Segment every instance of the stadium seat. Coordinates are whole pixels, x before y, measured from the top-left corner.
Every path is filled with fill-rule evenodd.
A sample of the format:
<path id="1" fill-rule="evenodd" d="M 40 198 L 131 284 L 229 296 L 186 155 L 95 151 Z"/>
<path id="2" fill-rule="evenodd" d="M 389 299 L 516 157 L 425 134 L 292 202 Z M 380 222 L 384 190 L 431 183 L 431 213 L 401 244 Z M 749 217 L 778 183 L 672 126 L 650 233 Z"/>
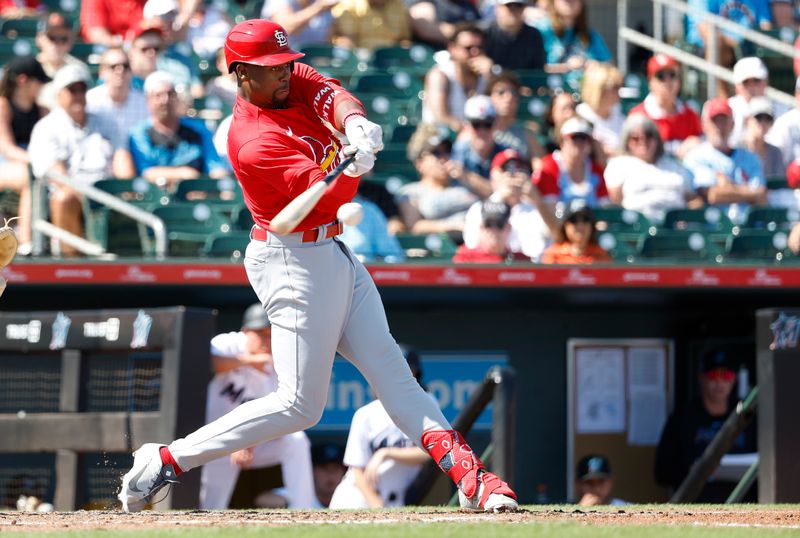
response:
<path id="1" fill-rule="evenodd" d="M 734 226 L 726 214 L 718 207 L 711 206 L 709 207 L 694 209 L 674 209 L 667 211 L 662 227 L 672 230 L 684 230 L 719 233 L 730 233 Z"/>
<path id="2" fill-rule="evenodd" d="M 725 254 L 727 259 L 740 260 L 752 260 L 760 262 L 774 262 L 783 260 L 788 238 L 787 233 L 783 231 L 775 231 L 743 229 L 737 234 L 730 237 Z"/>
<path id="3" fill-rule="evenodd" d="M 787 209 L 778 207 L 752 207 L 748 210 L 745 227 L 751 229 L 760 229 L 772 231 L 788 228 L 794 222 L 798 220 L 797 211 Z"/>
<path id="4" fill-rule="evenodd" d="M 592 211 L 597 221 L 598 230 L 605 231 L 639 233 L 647 231 L 650 226 L 650 221 L 643 215 L 637 211 L 629 210 L 619 207 L 606 207 L 602 208 L 593 208 Z"/>
<path id="5" fill-rule="evenodd" d="M 450 259 L 454 256 L 457 249 L 457 246 L 447 234 L 413 234 L 405 233 L 396 235 L 397 239 L 409 258 Z"/>
<path id="6" fill-rule="evenodd" d="M 388 128 L 396 124 L 405 124 L 410 122 L 412 118 L 416 118 L 417 111 L 420 105 L 420 99 L 414 98 L 391 96 L 381 93 L 374 93 L 356 92 L 356 96 L 360 99 L 366 110 L 369 118 L 373 121 Z"/>
<path id="7" fill-rule="evenodd" d="M 659 230 L 655 235 L 646 235 L 640 244 L 638 250 L 637 261 L 646 260 L 651 260 L 675 262 L 707 262 L 716 263 L 722 260 L 723 252 L 707 235 L 700 232 L 688 231 Z"/>
<path id="8" fill-rule="evenodd" d="M 79 18 L 81 1 L 79 0 L 41 0 L 41 3 L 46 7 L 48 12 L 54 11 L 58 11 L 72 20 L 76 20 Z"/>
<path id="9" fill-rule="evenodd" d="M 153 210 L 153 214 L 164 221 L 170 243 L 169 252 L 171 256 L 195 256 L 202 253 L 202 249 L 210 235 L 220 232 L 229 232 L 231 228 L 229 220 L 205 203 L 182 203 L 174 202 L 164 206 L 159 206 Z"/>
<path id="10" fill-rule="evenodd" d="M 218 179 L 205 177 L 196 179 L 182 180 L 177 185 L 173 198 L 176 202 L 196 202 L 200 201 L 209 205 L 217 210 L 230 215 L 243 201 L 243 195 L 239 183 L 231 177 L 225 177 Z"/>
<path id="11" fill-rule="evenodd" d="M 637 246 L 641 239 L 641 234 L 609 231 L 598 233 L 598 242 L 600 246 L 610 254 L 615 261 L 628 263 L 632 263 L 636 260 Z"/>
<path id="12" fill-rule="evenodd" d="M 787 182 L 787 178 L 783 175 L 779 175 L 777 176 L 770 176 L 765 179 L 766 186 L 768 190 L 773 190 L 788 189 L 789 187 Z"/>
<path id="13" fill-rule="evenodd" d="M 38 50 L 33 39 L 31 38 L 18 38 L 12 39 L 0 37 L 0 65 L 3 65 L 16 56 L 37 55 Z"/>
<path id="14" fill-rule="evenodd" d="M 410 47 L 379 47 L 374 50 L 371 64 L 377 69 L 390 70 L 414 70 L 418 72 L 423 72 L 430 68 L 434 63 L 433 58 L 433 50 L 424 45 L 419 44 L 415 44 Z"/>
<path id="15" fill-rule="evenodd" d="M 18 37 L 29 38 L 34 38 L 38 29 L 39 20 L 35 18 L 22 18 L 18 19 L 7 19 L 0 21 L 0 35 L 10 39 L 14 39 Z"/>
<path id="16" fill-rule="evenodd" d="M 244 203 L 242 203 L 233 210 L 231 218 L 231 222 L 235 230 L 246 231 L 249 233 L 254 224 L 251 213 Z"/>
<path id="17" fill-rule="evenodd" d="M 376 176 L 398 175 L 402 177 L 406 177 L 417 178 L 417 173 L 415 165 L 408 160 L 405 145 L 399 144 L 387 144 L 383 150 L 379 152 L 378 157 L 375 162 L 374 171 Z"/>
<path id="18" fill-rule="evenodd" d="M 250 240 L 249 233 L 241 231 L 233 231 L 229 233 L 217 233 L 209 236 L 203 248 L 202 253 L 205 257 L 220 258 L 228 258 L 234 261 L 243 261 L 246 248 Z"/>
<path id="19" fill-rule="evenodd" d="M 379 73 L 373 72 L 359 75 L 351 80 L 351 85 L 354 93 L 359 94 L 363 93 L 372 94 L 382 94 L 388 97 L 405 98 L 418 98 L 423 86 L 419 80 L 405 72 L 389 73 Z"/>
<path id="20" fill-rule="evenodd" d="M 390 133 L 388 137 L 388 142 L 395 144 L 407 144 L 413 134 L 417 128 L 417 124 L 406 124 L 402 125 L 393 125 Z"/>

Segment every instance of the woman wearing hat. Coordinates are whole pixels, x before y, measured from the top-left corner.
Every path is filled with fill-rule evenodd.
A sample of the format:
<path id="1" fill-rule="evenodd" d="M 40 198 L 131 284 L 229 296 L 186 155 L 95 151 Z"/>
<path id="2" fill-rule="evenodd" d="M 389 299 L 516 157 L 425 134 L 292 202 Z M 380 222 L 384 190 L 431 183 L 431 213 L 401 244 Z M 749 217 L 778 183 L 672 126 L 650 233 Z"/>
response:
<path id="1" fill-rule="evenodd" d="M 34 124 L 48 111 L 35 103 L 44 84 L 50 81 L 39 62 L 31 56 L 23 56 L 12 59 L 6 66 L 3 76 L 0 80 L 0 190 L 13 190 L 19 193 L 19 202 L 17 232 L 20 245 L 19 253 L 23 254 L 29 252 L 31 239 L 31 204 L 28 165 L 30 160 L 27 149 Z"/>

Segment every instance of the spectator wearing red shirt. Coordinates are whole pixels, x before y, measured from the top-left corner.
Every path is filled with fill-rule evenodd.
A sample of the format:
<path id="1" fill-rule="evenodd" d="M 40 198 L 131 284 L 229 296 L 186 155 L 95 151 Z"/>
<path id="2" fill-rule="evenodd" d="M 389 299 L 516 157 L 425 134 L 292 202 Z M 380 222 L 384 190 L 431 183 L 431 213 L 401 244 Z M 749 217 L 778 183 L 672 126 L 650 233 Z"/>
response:
<path id="1" fill-rule="evenodd" d="M 573 210 L 563 219 L 559 235 L 555 243 L 546 249 L 542 258 L 542 263 L 553 264 L 588 264 L 600 262 L 611 262 L 611 256 L 598 245 L 597 239 L 596 220 L 591 210 L 586 205 Z"/>
<path id="2" fill-rule="evenodd" d="M 540 168 L 533 173 L 532 179 L 545 202 L 554 207 L 557 213 L 563 212 L 563 207 L 569 207 L 577 200 L 591 207 L 609 204 L 608 194 L 604 179 L 602 166 L 592 159 L 592 126 L 583 119 L 576 116 L 567 120 L 560 128 L 561 145 L 559 149 L 547 155 L 542 159 Z"/>
<path id="3" fill-rule="evenodd" d="M 656 54 L 648 60 L 647 71 L 650 91 L 644 101 L 631 110 L 630 114 L 644 114 L 656 123 L 667 153 L 682 159 L 689 150 L 699 143 L 702 130 L 699 115 L 682 101 L 679 97 L 681 89 L 681 79 L 680 66 L 675 59 L 663 54 Z"/>
<path id="4" fill-rule="evenodd" d="M 487 200 L 482 203 L 481 210 L 481 223 L 479 231 L 477 246 L 470 248 L 465 245 L 460 246 L 453 258 L 453 263 L 509 263 L 513 261 L 531 261 L 526 255 L 510 251 L 508 247 L 508 239 L 511 232 L 510 218 L 511 214 L 511 208 L 507 203 Z"/>
<path id="5" fill-rule="evenodd" d="M 130 41 L 140 26 L 143 15 L 143 10 L 146 0 L 82 0 L 81 4 L 80 19 L 81 32 L 84 40 L 91 43 L 108 46 L 118 45 L 125 41 Z"/>

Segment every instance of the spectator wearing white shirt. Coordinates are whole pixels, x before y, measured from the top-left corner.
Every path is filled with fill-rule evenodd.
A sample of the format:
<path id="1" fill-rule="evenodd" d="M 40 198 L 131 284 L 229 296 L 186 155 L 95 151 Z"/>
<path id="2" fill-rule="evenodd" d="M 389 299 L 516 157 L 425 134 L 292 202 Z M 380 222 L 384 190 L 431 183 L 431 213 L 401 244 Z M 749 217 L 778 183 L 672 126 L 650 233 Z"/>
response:
<path id="1" fill-rule="evenodd" d="M 627 119 L 622 127 L 621 146 L 622 154 L 610 159 L 605 170 L 605 179 L 611 201 L 627 209 L 640 212 L 654 223 L 662 223 L 666 212 L 671 209 L 702 206 L 703 200 L 693 191 L 691 173 L 677 161 L 665 153 L 664 143 L 654 122 L 642 114 L 634 114 Z"/>
<path id="2" fill-rule="evenodd" d="M 795 95 L 797 102 L 797 106 L 777 118 L 772 128 L 766 136 L 766 141 L 778 147 L 781 151 L 785 166 L 800 157 L 800 78 L 798 78 L 795 87 Z"/>
<path id="3" fill-rule="evenodd" d="M 529 163 L 521 154 L 514 150 L 504 150 L 493 158 L 490 175 L 490 181 L 493 191 L 488 200 L 495 202 L 504 202 L 511 207 L 509 222 L 512 227 L 506 244 L 510 253 L 523 253 L 534 261 L 538 261 L 543 251 L 551 242 L 559 226 L 550 207 L 544 204 L 538 190 L 530 180 L 531 170 Z M 471 206 L 466 215 L 463 236 L 465 245 L 470 249 L 478 246 L 482 216 L 481 212 L 482 202 L 478 201 Z"/>
<path id="4" fill-rule="evenodd" d="M 40 178 L 51 172 L 63 174 L 81 183 L 90 184 L 106 177 L 130 178 L 135 174 L 131 154 L 123 147 L 114 147 L 112 142 L 113 134 L 97 117 L 86 110 L 86 93 L 91 82 L 91 75 L 84 66 L 68 65 L 58 71 L 53 82 L 58 107 L 36 124 L 31 135 L 29 151 L 34 176 Z M 50 216 L 53 224 L 78 236 L 83 236 L 82 197 L 79 192 L 56 181 L 51 183 Z M 78 251 L 67 245 L 62 245 L 61 252 L 65 255 L 75 255 Z"/>
<path id="5" fill-rule="evenodd" d="M 767 67 L 759 57 L 746 57 L 741 59 L 734 65 L 733 72 L 735 87 L 735 95 L 729 98 L 728 102 L 733 112 L 734 128 L 730 142 L 733 147 L 744 143 L 747 120 L 750 116 L 749 104 L 752 99 L 765 96 L 767 88 L 769 84 Z M 785 113 L 789 108 L 779 104 L 774 107 L 773 117 Z"/>
<path id="6" fill-rule="evenodd" d="M 146 99 L 143 92 L 131 88 L 132 73 L 128 57 L 122 48 L 114 46 L 106 50 L 101 59 L 99 74 L 102 84 L 88 91 L 86 98 L 88 112 L 97 116 L 100 121 L 107 125 L 113 133 L 112 143 L 117 147 L 123 147 L 127 145 L 130 128 L 140 122 L 146 120 L 149 116 Z"/>

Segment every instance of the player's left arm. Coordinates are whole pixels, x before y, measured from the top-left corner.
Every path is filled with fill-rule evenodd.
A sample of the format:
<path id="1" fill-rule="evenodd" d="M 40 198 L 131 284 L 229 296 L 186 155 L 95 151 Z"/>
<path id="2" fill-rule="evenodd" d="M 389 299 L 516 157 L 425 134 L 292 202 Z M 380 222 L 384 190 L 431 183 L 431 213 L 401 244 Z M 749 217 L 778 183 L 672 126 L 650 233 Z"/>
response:
<path id="1" fill-rule="evenodd" d="M 386 447 L 378 449 L 373 455 L 364 470 L 364 475 L 368 484 L 375 488 L 379 481 L 379 468 L 386 460 L 393 460 L 399 463 L 410 466 L 421 464 L 427 461 L 431 457 L 422 448 L 411 446 L 413 447 Z"/>

